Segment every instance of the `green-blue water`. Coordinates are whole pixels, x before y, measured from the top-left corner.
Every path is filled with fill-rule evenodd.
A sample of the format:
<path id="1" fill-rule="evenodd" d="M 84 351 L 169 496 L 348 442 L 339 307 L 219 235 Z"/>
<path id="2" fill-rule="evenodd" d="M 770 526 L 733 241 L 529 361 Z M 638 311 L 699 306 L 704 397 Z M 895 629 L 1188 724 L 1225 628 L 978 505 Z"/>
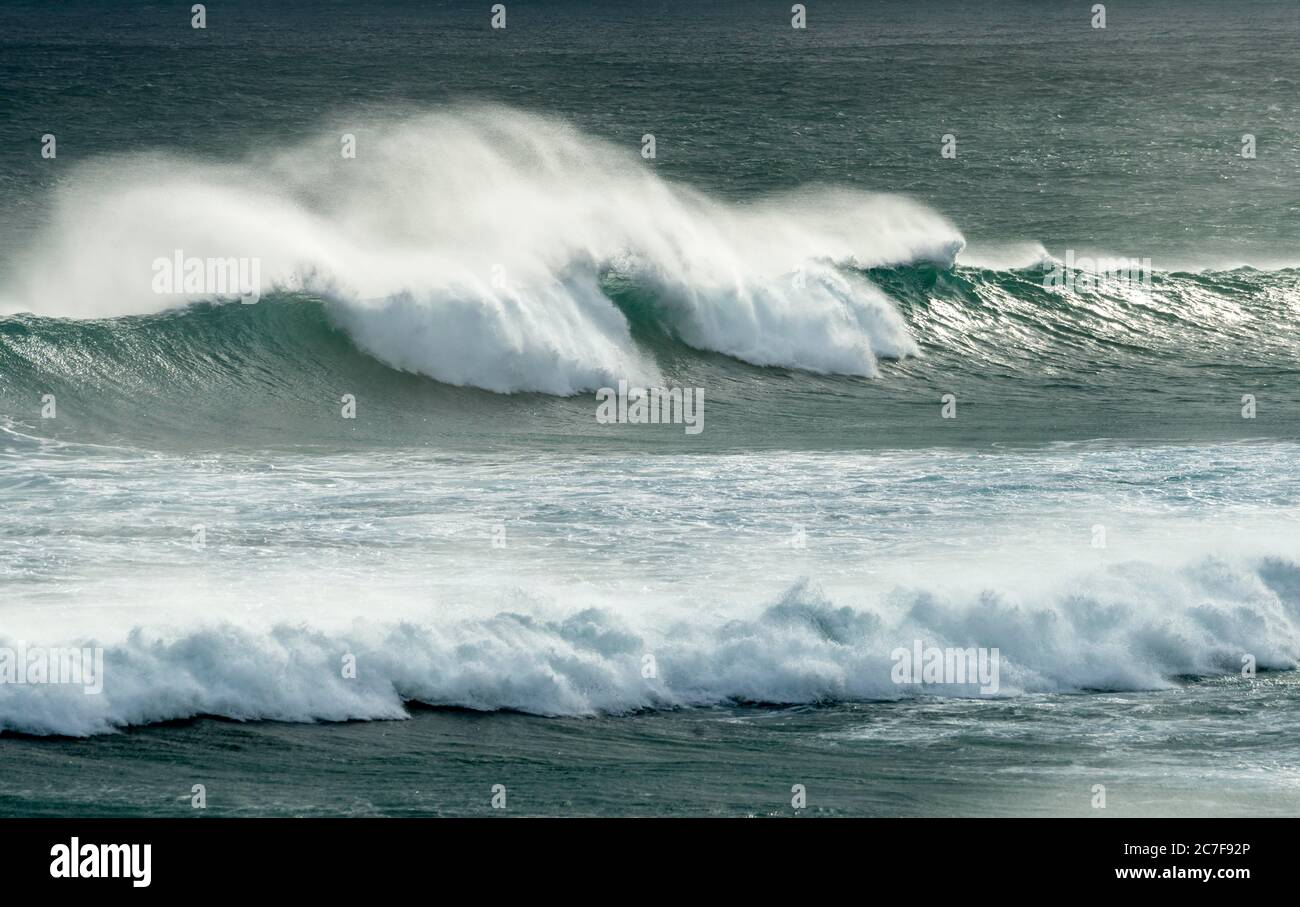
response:
<path id="1" fill-rule="evenodd" d="M 0 815 L 192 815 L 191 785 L 206 785 L 209 814 L 490 814 L 493 784 L 508 788 L 507 814 L 790 814 L 791 785 L 805 784 L 811 814 L 1292 814 L 1300 775 L 1294 669 L 1300 661 L 1300 94 L 1300 9 L 1292 2 L 1108 4 L 1107 28 L 1093 29 L 1088 3 L 828 3 L 809 3 L 807 30 L 791 29 L 789 3 L 509 3 L 505 30 L 477 3 L 210 3 L 206 30 L 170 4 L 4 3 L 0 21 L 0 647 L 102 646 L 104 691 L 0 682 Z M 703 391 L 703 428 L 598 422 L 596 390 L 623 382 Z M 893 652 L 914 644 L 999 650 L 999 689 L 895 682 Z M 157 261 L 181 255 L 258 261 L 258 301 L 245 305 L 208 285 L 160 294 Z M 1150 280 L 1049 287 L 1052 268 L 1076 258 L 1151 259 Z"/>

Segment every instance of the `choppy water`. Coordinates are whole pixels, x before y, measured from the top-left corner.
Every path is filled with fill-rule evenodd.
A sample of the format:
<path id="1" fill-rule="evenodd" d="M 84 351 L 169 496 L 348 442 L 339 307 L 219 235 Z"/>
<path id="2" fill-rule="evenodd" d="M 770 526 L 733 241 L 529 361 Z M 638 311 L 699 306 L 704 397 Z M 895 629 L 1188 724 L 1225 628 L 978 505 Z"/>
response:
<path id="1" fill-rule="evenodd" d="M 0 150 L 0 644 L 103 646 L 105 691 L 0 683 L 0 812 L 189 814 L 189 786 L 206 782 L 217 813 L 476 813 L 502 782 L 521 813 L 787 813 L 792 783 L 808 785 L 810 811 L 827 814 L 1091 813 L 1092 785 L 1106 785 L 1110 814 L 1292 813 L 1297 760 L 1295 670 L 1300 657 L 1300 257 L 1296 257 L 1300 18 L 1294 3 L 1138 4 L 1095 31 L 1071 4 L 816 4 L 803 34 L 780 5 L 512 4 L 504 34 L 472 4 L 222 5 L 199 36 L 164 6 L 0 9 L 1 128 L 34 136 Z M 202 290 L 160 297 L 150 263 L 175 251 L 259 258 L 263 298 L 247 306 Z M 595 390 L 624 381 L 704 390 L 704 426 L 598 424 Z M 914 644 L 999 649 L 999 689 L 895 683 L 891 653 Z M 1150 284 L 1047 289 L 1043 275 L 1067 254 L 1152 258 Z M 40 159 L 38 136 L 58 133 L 58 159 Z M 340 132 L 358 136 L 356 160 L 339 156 Z M 1258 158 L 1240 158 L 1241 133 L 1257 134 Z M 957 159 L 939 157 L 942 134 L 958 135 Z M 653 162 L 638 154 L 647 131 L 658 140 Z"/>

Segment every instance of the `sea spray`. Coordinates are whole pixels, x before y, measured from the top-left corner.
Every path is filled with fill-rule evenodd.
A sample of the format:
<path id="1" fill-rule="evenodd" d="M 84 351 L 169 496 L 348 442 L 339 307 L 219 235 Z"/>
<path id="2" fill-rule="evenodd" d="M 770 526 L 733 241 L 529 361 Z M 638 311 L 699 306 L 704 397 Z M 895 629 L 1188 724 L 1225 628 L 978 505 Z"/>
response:
<path id="1" fill-rule="evenodd" d="M 580 133 L 563 122 L 502 107 L 463 107 L 371 122 L 365 162 L 334 161 L 319 151 L 335 132 L 283 152 L 218 165 L 163 154 L 137 153 L 83 165 L 60 185 L 48 224 L 20 255 L 0 296 L 8 310 L 86 318 L 153 312 L 222 295 L 196 283 L 166 294 L 154 292 L 152 264 L 182 247 L 190 257 L 224 259 L 240 249 L 257 249 L 264 295 L 278 290 L 305 291 L 337 302 L 339 321 L 367 351 L 391 365 L 451 383 L 502 392 L 537 391 L 565 395 L 610 385 L 619 375 L 653 383 L 658 376 L 633 346 L 625 317 L 601 290 L 600 277 L 611 270 L 656 290 L 658 316 L 686 343 L 755 363 L 861 376 L 875 375 L 877 357 L 911 356 L 918 349 L 887 297 L 852 269 L 927 261 L 950 265 L 965 241 L 945 218 L 913 200 L 844 188 L 810 187 L 737 206 L 662 179 L 633 152 Z"/>

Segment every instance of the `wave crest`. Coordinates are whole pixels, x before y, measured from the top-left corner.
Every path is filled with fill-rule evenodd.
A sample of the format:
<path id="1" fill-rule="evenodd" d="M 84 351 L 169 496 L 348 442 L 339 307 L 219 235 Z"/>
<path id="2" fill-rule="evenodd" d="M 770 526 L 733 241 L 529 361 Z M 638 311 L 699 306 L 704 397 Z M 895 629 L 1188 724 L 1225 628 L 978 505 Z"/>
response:
<path id="1" fill-rule="evenodd" d="M 358 622 L 347 632 L 326 632 L 302 626 L 278 626 L 265 633 L 227 624 L 171 634 L 139 629 L 106 650 L 103 693 L 89 696 L 77 686 L 0 684 L 0 728 L 36 734 L 90 735 L 128 726 L 201 715 L 294 721 L 403 718 L 405 701 L 482 710 L 512 710 L 547 716 L 617 714 L 646 709 L 748 702 L 783 704 L 895 699 L 919 695 L 972 696 L 971 685 L 898 686 L 891 680 L 891 652 L 919 640 L 934 646 L 999 648 L 1001 663 L 1000 695 L 1087 690 L 1160 689 L 1179 676 L 1236 674 L 1249 654 L 1261 669 L 1294 669 L 1300 659 L 1300 565 L 1274 557 L 1246 567 L 1208 558 L 1175 570 L 1135 561 L 1084 577 L 1043 601 L 1020 601 L 1013 591 L 989 590 L 967 599 L 922 589 L 896 589 L 874 608 L 838 606 L 806 580 L 789 588 L 776 602 L 752 616 L 623 617 L 610 608 L 590 608 L 552 619 L 509 610 L 488 618 L 387 624 Z M 343 655 L 355 655 L 356 677 L 343 676 Z M 646 676 L 646 655 L 653 655 L 655 670 Z"/>
<path id="2" fill-rule="evenodd" d="M 945 218 L 907 199 L 833 188 L 812 188 L 751 204 L 731 204 L 664 180 L 635 153 L 580 133 L 560 122 L 500 107 L 467 107 L 346 127 L 273 156 L 216 164 L 160 154 L 130 154 L 84 166 L 59 191 L 50 224 L 19 263 L 16 278 L 2 295 L 11 310 L 84 318 L 153 312 L 212 296 L 201 292 L 163 297 L 152 292 L 152 263 L 181 249 L 188 258 L 259 258 L 264 292 L 305 290 L 337 301 L 337 317 L 369 352 L 389 364 L 446 382 L 502 391 L 533 390 L 562 394 L 591 389 L 621 377 L 654 379 L 653 369 L 635 350 L 623 315 L 598 289 L 600 277 L 612 271 L 658 289 L 663 320 L 690 345 L 758 363 L 861 376 L 875 373 L 875 357 L 911 355 L 917 347 L 886 298 L 863 277 L 833 267 L 872 268 L 928 260 L 950 265 L 965 241 Z M 344 160 L 338 151 L 341 131 L 357 136 L 357 158 Z"/>

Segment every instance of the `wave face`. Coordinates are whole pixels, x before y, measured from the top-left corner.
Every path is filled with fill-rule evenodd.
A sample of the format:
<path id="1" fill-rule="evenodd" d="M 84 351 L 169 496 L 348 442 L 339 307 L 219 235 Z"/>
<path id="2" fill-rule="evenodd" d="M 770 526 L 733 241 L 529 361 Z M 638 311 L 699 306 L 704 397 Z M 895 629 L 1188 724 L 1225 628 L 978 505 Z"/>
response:
<path id="1" fill-rule="evenodd" d="M 1280 436 L 1296 437 L 1300 270 L 1154 273 L 1149 285 L 1044 287 L 1045 270 L 1058 263 L 1035 241 L 972 248 L 945 217 L 905 198 L 816 186 L 741 203 L 721 200 L 657 177 L 654 162 L 551 120 L 500 107 L 463 107 L 339 128 L 281 153 L 219 163 L 159 154 L 126 154 L 76 168 L 60 187 L 48 222 L 10 268 L 0 298 L 0 320 L 1 392 L 14 419 L 43 393 L 96 391 L 96 420 L 129 435 L 152 422 L 199 434 L 193 414 L 228 422 L 237 438 L 247 420 L 231 419 L 229 399 L 289 412 L 302 401 L 350 392 L 376 401 L 411 400 L 411 375 L 440 382 L 439 400 L 453 387 L 571 396 L 618 383 L 704 385 L 713 401 L 759 400 L 753 418 L 773 423 L 793 405 L 771 370 L 794 371 L 819 406 L 848 401 L 815 421 L 853 419 L 858 411 L 917 424 L 910 408 L 947 390 L 980 399 L 986 414 L 1013 395 L 1039 409 L 1086 410 L 1099 392 L 1122 419 L 1098 418 L 1076 429 L 1082 438 L 1111 423 L 1128 432 L 1172 418 L 1168 399 L 1205 401 L 1195 429 L 1222 424 L 1223 407 L 1246 391 L 1272 397 L 1268 411 Z M 198 257 L 260 261 L 261 302 L 246 306 L 202 292 L 154 293 L 154 261 Z M 318 414 L 304 411 L 289 431 L 308 440 Z M 357 159 L 340 157 L 339 134 L 357 136 Z M 460 397 L 459 408 L 494 405 Z M 876 380 L 873 392 L 852 379 Z"/>
<path id="2" fill-rule="evenodd" d="M 1299 270 L 1156 274 L 1149 289 L 1044 289 L 1041 268 L 999 271 L 959 265 L 916 264 L 863 270 L 828 269 L 827 285 L 867 287 L 880 302 L 875 321 L 863 318 L 877 350 L 917 351 L 901 359 L 882 359 L 874 378 L 765 367 L 697 348 L 682 338 L 664 289 L 608 272 L 584 285 L 621 338 L 617 353 L 640 370 L 629 375 L 609 364 L 575 371 L 561 356 L 534 358 L 482 352 L 500 342 L 522 351 L 543 327 L 514 310 L 494 308 L 492 317 L 511 321 L 511 332 L 476 315 L 444 332 L 444 317 L 410 295 L 360 305 L 299 290 L 268 296 L 255 305 L 200 303 L 155 314 L 81 320 L 22 314 L 0 319 L 0 413 L 24 434 L 161 446 L 372 443 L 461 445 L 504 442 L 655 445 L 683 443 L 679 432 L 625 431 L 595 424 L 592 397 L 485 394 L 481 389 L 536 387 L 559 395 L 628 378 L 705 388 L 710 426 L 693 445 L 735 447 L 773 446 L 825 448 L 1107 437 L 1209 439 L 1300 438 Z M 925 417 L 948 391 L 961 401 L 963 417 L 947 423 Z M 349 392 L 361 402 L 363 417 L 347 424 L 336 420 L 339 397 Z M 61 401 L 58 421 L 38 418 L 45 393 Z M 1240 418 L 1243 394 L 1258 398 L 1258 419 Z M 451 307 L 465 313 L 478 303 L 461 299 Z M 791 333 L 782 329 L 771 342 L 784 343 Z M 576 344 L 580 329 L 564 330 Z"/>
<path id="3" fill-rule="evenodd" d="M 755 617 L 735 619 L 684 618 L 663 622 L 605 609 L 586 609 L 557 620 L 508 611 L 486 619 L 392 624 L 361 622 L 342 634 L 280 624 L 264 634 L 227 624 L 177 635 L 138 630 L 104 652 L 104 692 L 92 695 L 70 685 L 0 685 L 0 730 L 76 736 L 99 734 L 134 725 L 206 715 L 242 720 L 326 721 L 403 718 L 407 701 L 488 711 L 507 710 L 550 716 L 621 714 L 639 710 L 738 703 L 789 704 L 898 699 L 909 696 L 979 696 L 977 684 L 898 685 L 891 678 L 891 651 L 915 645 L 1000 648 L 1000 696 L 1045 692 L 1154 689 L 1168 686 L 1171 676 L 1236 674 L 1249 653 L 1259 669 L 1294 669 L 1300 661 L 1300 567 L 1290 561 L 1266 560 L 1246 569 L 1209 559 L 1172 571 L 1141 563 L 1125 564 L 1049 600 L 1021 603 L 991 590 L 966 602 L 918 590 L 896 590 L 876 609 L 838 606 L 807 582 L 797 584 Z M 341 665 L 348 654 L 356 660 L 356 677 L 345 677 Z"/>
<path id="4" fill-rule="evenodd" d="M 88 318 L 150 313 L 211 295 L 154 293 L 152 263 L 182 250 L 186 258 L 259 258 L 262 292 L 303 290 L 338 302 L 336 317 L 362 348 L 389 365 L 449 383 L 493 390 L 570 394 L 615 382 L 658 377 L 631 342 L 627 321 L 600 289 L 600 275 L 612 270 L 654 291 L 658 314 L 685 343 L 754 363 L 854 375 L 873 375 L 877 355 L 910 355 L 916 348 L 886 299 L 859 275 L 832 267 L 831 262 L 868 268 L 930 259 L 950 263 L 964 240 L 943 217 L 909 200 L 840 189 L 812 189 L 744 205 L 723 202 L 657 178 L 651 162 L 551 120 L 502 108 L 466 108 L 349 128 L 358 138 L 357 159 L 342 158 L 338 131 L 270 158 L 217 164 L 160 155 L 126 155 L 83 168 L 60 191 L 49 225 L 35 240 L 1 297 L 11 311 Z"/>
<path id="5" fill-rule="evenodd" d="M 703 386 L 713 404 L 745 403 L 747 412 L 714 408 L 714 439 L 750 426 L 782 426 L 784 444 L 930 443 L 938 429 L 915 414 L 946 391 L 982 407 L 983 425 L 1003 439 L 1023 433 L 1068 438 L 1111 436 L 1208 437 L 1237 432 L 1223 415 L 1245 393 L 1257 394 L 1269 421 L 1264 436 L 1299 437 L 1300 270 L 1154 273 L 1149 286 L 1085 285 L 1047 289 L 1043 275 L 1056 261 L 1036 242 L 970 248 L 945 217 L 907 199 L 823 186 L 731 203 L 658 178 L 653 163 L 558 122 L 500 107 L 464 107 L 342 128 L 276 155 L 217 163 L 157 154 L 128 154 L 79 167 L 59 188 L 49 221 L 9 269 L 0 307 L 16 314 L 0 319 L 0 404 L 20 424 L 44 393 L 96 400 L 70 409 L 64 426 L 122 437 L 225 438 L 236 441 L 333 441 L 321 422 L 321 407 L 347 392 L 385 408 L 387 433 L 357 425 L 353 438 L 423 443 L 432 431 L 410 413 L 427 412 L 450 434 L 476 434 L 470 410 L 579 437 L 591 431 L 591 410 L 530 402 L 514 408 L 450 392 L 456 388 L 569 396 L 628 382 Z M 153 262 L 184 257 L 260 260 L 261 302 L 245 306 L 202 292 L 155 294 Z M 357 159 L 340 157 L 339 133 L 357 135 Z"/>

